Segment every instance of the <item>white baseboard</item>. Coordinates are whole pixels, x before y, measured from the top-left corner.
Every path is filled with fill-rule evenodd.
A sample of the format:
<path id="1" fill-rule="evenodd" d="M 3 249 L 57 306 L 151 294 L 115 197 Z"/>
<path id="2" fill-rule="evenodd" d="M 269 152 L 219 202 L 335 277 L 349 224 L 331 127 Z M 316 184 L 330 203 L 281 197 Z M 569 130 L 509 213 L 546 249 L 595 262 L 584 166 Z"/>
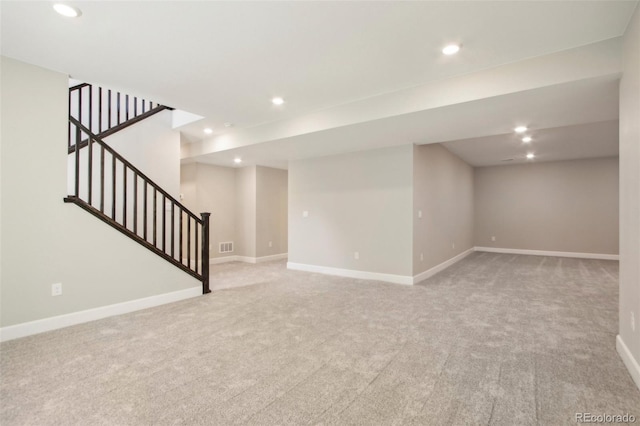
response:
<path id="1" fill-rule="evenodd" d="M 382 281 L 396 284 L 411 285 L 413 284 L 413 277 L 408 276 L 380 273 L 364 271 L 336 268 L 288 262 L 287 269 L 320 273 L 330 275 L 352 278 L 370 280 Z"/>
<path id="2" fill-rule="evenodd" d="M 469 249 L 442 263 L 435 266 L 413 277 L 413 284 L 420 282 L 438 273 L 452 265 L 463 259 L 470 254 L 476 250 L 473 247 Z"/>
<path id="3" fill-rule="evenodd" d="M 287 259 L 289 253 L 283 253 L 279 254 L 259 257 L 251 257 L 234 255 L 210 259 L 210 264 L 219 264 L 228 262 L 237 261 L 254 264 L 259 263 L 277 260 Z"/>
<path id="4" fill-rule="evenodd" d="M 238 261 L 238 256 L 232 255 L 231 256 L 227 256 L 214 258 L 210 258 L 210 265 L 219 264 L 236 261 Z"/>
<path id="5" fill-rule="evenodd" d="M 47 318 L 4 327 L 0 328 L 0 342 L 11 340 L 18 338 L 88 322 L 109 317 L 149 308 L 182 300 L 195 297 L 202 295 L 202 286 L 191 288 L 115 304 Z"/>
<path id="6" fill-rule="evenodd" d="M 617 351 L 628 370 L 633 380 L 638 388 L 640 389 L 640 366 L 622 339 L 620 335 L 617 335 L 616 340 L 616 347 Z"/>
<path id="7" fill-rule="evenodd" d="M 541 256 L 566 257 L 571 258 L 597 259 L 604 260 L 619 260 L 619 255 L 611 254 L 583 253 L 575 252 L 552 251 L 517 249 L 504 248 L 482 247 L 475 247 L 475 251 L 486 252 L 512 254 L 534 255 Z"/>

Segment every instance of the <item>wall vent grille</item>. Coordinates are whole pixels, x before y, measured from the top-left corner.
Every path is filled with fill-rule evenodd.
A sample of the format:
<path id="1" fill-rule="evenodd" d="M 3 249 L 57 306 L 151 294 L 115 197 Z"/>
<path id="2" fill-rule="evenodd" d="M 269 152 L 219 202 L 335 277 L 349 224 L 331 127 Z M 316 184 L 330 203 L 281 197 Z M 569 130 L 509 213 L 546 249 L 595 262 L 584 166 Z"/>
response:
<path id="1" fill-rule="evenodd" d="M 228 253 L 233 252 L 233 242 L 223 242 L 219 243 L 219 253 Z"/>

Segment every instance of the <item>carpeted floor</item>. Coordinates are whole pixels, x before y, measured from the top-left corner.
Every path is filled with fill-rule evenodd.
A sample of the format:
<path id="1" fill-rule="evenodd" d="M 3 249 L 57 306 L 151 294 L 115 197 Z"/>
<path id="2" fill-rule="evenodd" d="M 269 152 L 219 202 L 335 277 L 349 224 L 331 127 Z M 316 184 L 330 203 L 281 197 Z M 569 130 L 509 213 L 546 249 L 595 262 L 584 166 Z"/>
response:
<path id="1" fill-rule="evenodd" d="M 615 351 L 618 304 L 617 287 L 618 263 L 609 261 L 476 253 L 416 287 L 348 279 L 286 270 L 284 261 L 256 265 L 234 264 L 216 266 L 212 279 L 219 285 L 246 283 L 254 285 L 218 291 L 206 296 L 1 344 L 0 425 L 147 425 L 184 424 L 207 425 L 248 424 L 261 425 L 294 424 L 552 425 L 575 424 L 575 413 L 633 414 L 640 420 L 640 394 Z"/>

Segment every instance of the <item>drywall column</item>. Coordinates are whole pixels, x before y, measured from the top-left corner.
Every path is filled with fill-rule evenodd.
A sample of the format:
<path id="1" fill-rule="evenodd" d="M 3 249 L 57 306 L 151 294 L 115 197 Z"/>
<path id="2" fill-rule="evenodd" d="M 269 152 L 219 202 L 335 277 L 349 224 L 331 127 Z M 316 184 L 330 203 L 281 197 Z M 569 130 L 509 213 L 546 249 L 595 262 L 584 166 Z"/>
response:
<path id="1" fill-rule="evenodd" d="M 450 260 L 473 248 L 473 217 L 474 205 L 473 182 L 473 168 L 439 144 L 414 146 L 414 194 L 413 239 L 414 243 L 413 264 L 413 275 L 418 275 Z"/>
<path id="2" fill-rule="evenodd" d="M 288 174 L 286 170 L 257 166 L 256 172 L 256 258 L 287 254 L 288 248 L 288 219 L 287 202 Z"/>
<path id="3" fill-rule="evenodd" d="M 624 37 L 623 73 L 620 85 L 620 288 L 619 296 L 620 298 L 618 350 L 622 358 L 640 389 L 640 211 L 640 8 L 637 7 Z"/>
<path id="4" fill-rule="evenodd" d="M 241 168 L 236 170 L 236 239 L 235 254 L 243 257 L 256 258 L 256 166 L 250 166 Z"/>
<path id="5" fill-rule="evenodd" d="M 289 171 L 289 266 L 366 278 L 391 279 L 399 278 L 409 284 L 412 276 L 412 261 L 413 145 L 405 145 L 400 147 L 389 148 L 290 162 Z"/>

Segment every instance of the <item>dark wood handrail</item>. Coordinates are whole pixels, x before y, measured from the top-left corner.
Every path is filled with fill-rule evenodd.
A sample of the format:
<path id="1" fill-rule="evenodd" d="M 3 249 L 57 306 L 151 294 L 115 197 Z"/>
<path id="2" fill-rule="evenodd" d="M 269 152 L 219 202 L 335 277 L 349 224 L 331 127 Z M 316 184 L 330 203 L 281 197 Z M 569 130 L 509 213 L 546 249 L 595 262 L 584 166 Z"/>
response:
<path id="1" fill-rule="evenodd" d="M 88 135 L 90 139 L 97 143 L 118 160 L 125 164 L 127 168 L 133 171 L 150 185 L 199 223 L 202 224 L 202 220 L 199 218 L 185 206 L 163 189 L 145 174 L 127 160 L 107 144 L 99 137 L 91 133 L 91 131 L 84 126 L 73 117 L 69 117 L 69 121 L 76 126 L 83 132 Z"/>

